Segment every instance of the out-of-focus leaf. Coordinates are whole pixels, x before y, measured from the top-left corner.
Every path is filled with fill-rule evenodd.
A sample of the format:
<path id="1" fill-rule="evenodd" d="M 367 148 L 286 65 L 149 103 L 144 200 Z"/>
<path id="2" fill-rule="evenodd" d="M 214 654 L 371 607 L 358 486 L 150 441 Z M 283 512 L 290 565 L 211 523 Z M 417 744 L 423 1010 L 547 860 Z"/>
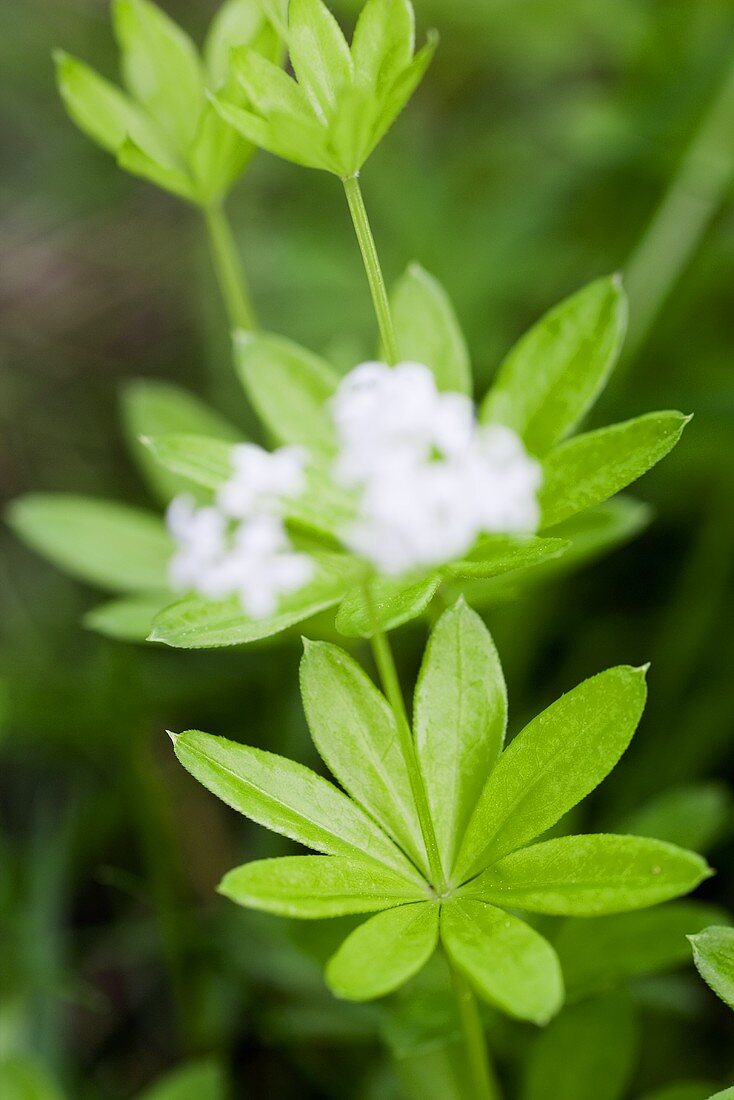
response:
<path id="1" fill-rule="evenodd" d="M 621 666 L 593 676 L 562 697 L 532 721 L 503 752 L 488 779 L 468 827 L 456 866 L 456 878 L 463 881 L 494 860 L 539 836 L 599 784 L 617 762 L 629 744 L 644 707 L 646 695 L 644 670 Z"/>
<path id="2" fill-rule="evenodd" d="M 544 1025 L 557 1013 L 563 1002 L 563 980 L 558 960 L 550 944 L 531 927 L 510 914 L 478 901 L 467 899 L 457 899 L 441 908 L 440 930 L 442 942 L 453 963 L 463 972 L 481 996 L 511 1016 Z"/>
<path id="3" fill-rule="evenodd" d="M 375 823 L 350 799 L 331 783 L 305 767 L 280 756 L 197 731 L 187 731 L 174 738 L 176 756 L 186 769 L 209 790 L 234 809 L 269 829 L 325 854 L 353 857 L 363 856 L 380 862 L 405 876 L 416 878 L 415 871 L 402 854 Z"/>
<path id="4" fill-rule="evenodd" d="M 179 197 L 193 203 L 198 202 L 200 197 L 194 180 L 184 169 L 164 163 L 152 156 L 132 139 L 128 136 L 117 151 L 117 161 L 120 167 L 134 175 L 138 176 Z"/>
<path id="5" fill-rule="evenodd" d="M 597 998 L 566 1009 L 535 1040 L 527 1064 L 522 1100 L 588 1100 L 619 1100 L 626 1095 L 635 1065 L 639 1041 L 639 1030 L 632 1002 L 628 996 L 616 993 Z"/>
<path id="6" fill-rule="evenodd" d="M 227 1100 L 229 1090 L 224 1069 L 216 1062 L 202 1061 L 182 1066 L 140 1094 L 138 1100 Z"/>
<path id="7" fill-rule="evenodd" d="M 336 619 L 336 627 L 344 636 L 369 638 L 378 630 L 386 632 L 418 617 L 427 609 L 441 582 L 441 574 L 433 573 L 413 583 L 407 583 L 402 579 L 379 578 L 370 582 L 370 604 L 367 603 L 363 588 L 357 587 L 346 597 L 339 609 Z"/>
<path id="8" fill-rule="evenodd" d="M 488 536 L 481 539 L 472 551 L 462 559 L 450 563 L 443 571 L 447 577 L 464 577 L 489 578 L 528 568 L 533 569 L 562 555 L 571 544 L 567 539 L 558 537 L 548 538 L 517 538 L 509 536 Z"/>
<path id="9" fill-rule="evenodd" d="M 734 1009 L 734 927 L 713 926 L 690 937 L 695 964 L 703 979 L 728 1006 Z"/>
<path id="10" fill-rule="evenodd" d="M 267 428 L 279 443 L 302 444 L 317 453 L 331 452 L 334 436 L 332 423 L 326 404 L 338 386 L 338 377 L 326 362 L 289 341 L 275 336 L 263 336 L 241 331 L 235 336 L 235 351 L 238 374 L 255 409 Z"/>
<path id="11" fill-rule="evenodd" d="M 382 869 L 372 862 L 336 856 L 294 856 L 256 861 L 234 869 L 225 876 L 219 887 L 221 893 L 239 904 L 283 916 L 307 919 L 323 918 L 371 912 L 412 902 L 428 900 L 425 889 L 386 869 Z"/>
<path id="12" fill-rule="evenodd" d="M 569 997 L 580 997 L 609 988 L 631 979 L 665 972 L 690 964 L 690 949 L 686 937 L 701 931 L 711 924 L 724 922 L 725 914 L 717 907 L 694 901 L 680 901 L 649 910 L 592 919 L 570 919 L 563 924 L 553 944 L 560 958 Z"/>
<path id="13" fill-rule="evenodd" d="M 674 1084 L 645 1094 L 640 1100 L 715 1100 L 711 1093 L 711 1089 L 716 1086 L 711 1082 L 695 1082 L 691 1081 Z M 718 1093 L 717 1097 L 722 1097 L 734 1092 L 728 1089 L 726 1093 Z"/>
<path id="14" fill-rule="evenodd" d="M 425 862 L 422 838 L 405 761 L 401 751 L 395 716 L 387 702 L 355 661 L 339 647 L 324 642 L 307 642 L 301 666 L 301 686 L 304 708 L 314 744 L 327 765 L 343 786 L 385 829 L 420 866 Z"/>
<path id="15" fill-rule="evenodd" d="M 703 859 L 694 853 L 655 839 L 605 834 L 555 838 L 511 853 L 490 867 L 463 889 L 467 896 L 478 897 L 491 903 L 534 912 L 557 915 L 595 916 L 632 910 L 658 904 L 691 891 L 712 873 Z"/>
<path id="16" fill-rule="evenodd" d="M 448 296 L 438 281 L 416 263 L 410 265 L 394 289 L 391 301 L 399 358 L 404 361 L 419 362 L 431 368 L 439 390 L 471 394 L 472 384 L 469 356 L 465 341 Z"/>
<path id="17" fill-rule="evenodd" d="M 0 1058 L 0 1095 L 6 1100 L 62 1100 L 62 1093 L 48 1075 L 45 1069 L 29 1056 L 10 1055 Z"/>
<path id="18" fill-rule="evenodd" d="M 408 0 L 367 0 L 359 14 L 352 41 L 351 50 L 354 66 L 355 83 L 369 88 L 387 85 L 398 76 L 401 70 L 410 63 L 414 49 L 415 21 L 412 5 Z"/>
<path id="19" fill-rule="evenodd" d="M 665 791 L 624 819 L 624 831 L 636 835 L 654 837 L 701 852 L 706 852 L 719 838 L 732 820 L 732 799 L 729 791 L 722 785 L 711 783 L 702 783 Z"/>
<path id="20" fill-rule="evenodd" d="M 626 328 L 626 303 L 621 283 L 616 276 L 597 280 L 556 306 L 523 336 L 500 366 L 498 374 L 481 407 L 481 421 L 502 423 L 517 431 L 532 454 L 545 455 L 554 444 L 572 431 L 594 401 L 605 383 L 617 359 Z"/>
<path id="21" fill-rule="evenodd" d="M 330 960 L 326 969 L 326 981 L 336 996 L 350 1000 L 369 1000 L 384 996 L 400 986 L 421 969 L 435 949 L 438 938 L 439 908 L 437 904 L 415 904 L 387 910 L 371 918 L 350 934 Z"/>
<path id="22" fill-rule="evenodd" d="M 172 542 L 160 517 L 123 504 L 68 494 L 30 494 L 11 503 L 7 518 L 16 533 L 34 549 L 58 566 L 84 581 L 114 591 L 151 591 L 157 593 L 166 588 L 167 565 L 173 549 Z"/>
<path id="23" fill-rule="evenodd" d="M 130 597 L 111 601 L 97 606 L 84 616 L 83 623 L 86 627 L 102 635 L 122 641 L 137 642 L 145 642 L 150 632 L 153 620 L 160 611 L 170 604 L 172 593 L 166 592 L 156 596 Z"/>
<path id="24" fill-rule="evenodd" d="M 641 476 L 665 456 L 677 443 L 689 418 L 678 412 L 670 411 L 651 414 L 575 437 L 554 449 L 543 462 L 543 482 L 539 494 L 543 530 L 552 527 L 582 510 L 605 501 Z"/>
<path id="25" fill-rule="evenodd" d="M 450 871 L 465 828 L 486 780 L 502 748 L 507 723 L 507 698 L 503 672 L 491 636 L 479 616 L 462 601 L 445 611 L 432 631 L 425 653 L 415 692 L 414 721 L 416 744 L 444 869 Z"/>
<path id="26" fill-rule="evenodd" d="M 211 23 L 203 50 L 207 79 L 210 88 L 215 91 L 227 81 L 230 69 L 230 54 L 233 48 L 245 45 L 274 61 L 281 52 L 279 38 L 272 24 L 267 18 L 260 0 L 227 0 L 217 10 Z"/>
<path id="27" fill-rule="evenodd" d="M 291 61 L 299 83 L 306 93 L 317 114 L 327 116 L 336 103 L 338 92 L 352 80 L 353 71 L 351 53 L 340 28 L 334 17 L 321 0 L 291 0 L 289 8 L 289 29 L 288 42 Z"/>
<path id="28" fill-rule="evenodd" d="M 211 489 L 216 489 L 232 475 L 231 450 L 233 445 L 218 439 L 213 439 L 202 436 L 175 433 L 168 435 L 156 435 L 145 437 L 144 442 L 149 451 L 159 464 L 165 469 L 189 482 Z"/>

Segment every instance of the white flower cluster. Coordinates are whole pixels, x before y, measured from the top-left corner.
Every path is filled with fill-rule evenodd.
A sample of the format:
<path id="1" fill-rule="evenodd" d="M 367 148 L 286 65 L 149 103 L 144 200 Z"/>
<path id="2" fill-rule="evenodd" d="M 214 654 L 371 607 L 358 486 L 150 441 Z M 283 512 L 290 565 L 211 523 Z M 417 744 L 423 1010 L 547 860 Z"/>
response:
<path id="1" fill-rule="evenodd" d="M 372 561 L 384 574 L 395 575 L 440 564 L 467 553 L 481 533 L 530 534 L 537 529 L 539 518 L 537 491 L 541 482 L 541 466 L 526 453 L 522 442 L 512 430 L 500 425 L 478 426 L 472 401 L 459 393 L 439 393 L 431 370 L 420 363 L 405 362 L 392 367 L 375 361 L 359 365 L 345 377 L 331 403 L 340 448 L 334 475 L 341 484 L 361 490 L 357 519 L 341 534 L 348 547 Z"/>
<path id="2" fill-rule="evenodd" d="M 294 550 L 284 526 L 282 515 L 284 502 L 299 496 L 305 489 L 305 453 L 297 448 L 284 447 L 271 453 L 252 443 L 233 446 L 231 453 L 233 476 L 219 488 L 215 504 L 198 508 L 189 496 L 178 496 L 170 505 L 167 515 L 168 526 L 177 546 L 169 566 L 169 578 L 174 587 L 217 599 L 237 595 L 246 614 L 255 619 L 266 618 L 276 612 L 280 596 L 300 589 L 313 578 L 315 566 L 311 558 Z"/>

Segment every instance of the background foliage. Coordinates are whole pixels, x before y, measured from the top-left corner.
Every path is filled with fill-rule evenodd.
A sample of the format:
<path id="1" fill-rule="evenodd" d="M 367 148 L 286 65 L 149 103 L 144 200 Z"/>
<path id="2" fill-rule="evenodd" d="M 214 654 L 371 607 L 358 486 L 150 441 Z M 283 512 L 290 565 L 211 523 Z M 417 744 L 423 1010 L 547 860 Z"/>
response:
<path id="1" fill-rule="evenodd" d="M 665 405 L 696 414 L 680 447 L 635 490 L 653 508 L 654 524 L 631 546 L 488 616 L 508 678 L 511 733 L 568 687 L 606 666 L 651 660 L 650 703 L 633 746 L 578 822 L 578 829 L 611 827 L 634 816 L 665 813 L 691 844 L 691 821 L 720 876 L 703 889 L 704 900 L 734 908 L 734 836 L 727 782 L 732 772 L 734 385 L 732 378 L 734 247 L 734 14 L 728 1 L 573 0 L 561 6 L 537 0 L 418 0 L 419 24 L 439 26 L 443 41 L 422 91 L 368 165 L 362 179 L 389 279 L 416 258 L 447 285 L 469 337 L 481 393 L 509 344 L 546 308 L 597 275 L 622 268 L 632 303 L 627 355 L 594 413 L 593 427 Z M 215 896 L 212 887 L 232 863 L 289 850 L 216 803 L 176 766 L 163 730 L 196 727 L 268 747 L 315 767 L 296 690 L 300 645 L 192 654 L 108 643 L 77 625 L 96 597 L 32 555 L 3 530 L 0 595 L 0 933 L 0 1070 L 19 1096 L 117 1098 L 138 1095 L 183 1060 L 203 1059 L 153 1100 L 223 1091 L 218 1064 L 227 1064 L 238 1095 L 340 1097 L 347 1072 L 357 1097 L 400 1095 L 399 1089 L 451 1096 L 442 1044 L 452 1037 L 427 977 L 424 995 L 369 1007 L 337 1005 L 324 988 L 320 965 L 346 932 L 344 920 L 316 928 L 246 915 Z M 251 431 L 233 372 L 226 326 L 198 222 L 186 207 L 123 174 L 68 123 L 54 89 L 50 50 L 58 44 L 114 75 L 115 51 L 103 0 L 0 0 L 2 203 L 0 482 L 8 499 L 29 490 L 72 490 L 146 503 L 146 491 L 126 448 L 118 411 L 120 387 L 134 376 L 186 384 Z M 372 351 L 373 322 L 362 271 L 336 180 L 306 172 L 259 154 L 229 204 L 263 324 L 327 354 L 346 369 Z M 555 1027 L 603 1031 L 620 1078 L 615 1096 L 637 1097 L 681 1080 L 704 1082 L 691 1099 L 734 1077 L 733 1018 L 689 968 L 634 985 L 635 1023 L 624 990 L 609 993 L 578 1023 L 569 1009 Z M 509 1096 L 537 1097 L 564 1039 L 487 1017 Z M 167 0 L 165 9 L 200 39 L 215 0 Z M 400 634 L 402 666 L 415 670 L 425 635 L 419 627 Z M 342 0 L 333 6 L 348 23 L 357 5 Z"/>

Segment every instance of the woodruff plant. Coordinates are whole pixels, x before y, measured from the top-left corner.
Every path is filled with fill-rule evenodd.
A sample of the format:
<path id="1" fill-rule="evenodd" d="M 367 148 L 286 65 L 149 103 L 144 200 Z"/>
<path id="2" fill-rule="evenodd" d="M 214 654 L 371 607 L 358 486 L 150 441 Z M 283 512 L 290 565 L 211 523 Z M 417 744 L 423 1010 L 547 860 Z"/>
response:
<path id="1" fill-rule="evenodd" d="M 359 1001 L 385 996 L 417 973 L 440 945 L 451 973 L 475 1097 L 496 1097 L 474 994 L 516 1018 L 545 1025 L 564 1004 L 564 979 L 559 955 L 532 923 L 535 915 L 595 917 L 654 906 L 694 889 L 710 872 L 702 857 L 662 840 L 621 834 L 543 836 L 603 780 L 627 748 L 645 704 L 644 668 L 615 667 L 584 682 L 540 714 L 505 747 L 507 700 L 500 662 L 485 624 L 466 601 L 491 601 L 497 578 L 511 573 L 520 585 L 614 542 L 630 527 L 611 498 L 663 457 L 677 443 L 687 417 L 661 411 L 606 428 L 574 434 L 612 371 L 624 336 L 626 308 L 619 278 L 601 278 L 550 311 L 510 351 L 487 394 L 475 409 L 469 352 L 449 299 L 439 283 L 414 263 L 388 295 L 359 184 L 362 167 L 421 81 L 435 48 L 434 35 L 416 54 L 413 10 L 408 0 L 367 0 L 349 45 L 322 0 L 291 0 L 286 14 L 278 3 L 230 0 L 214 23 L 203 67 L 188 39 L 147 0 L 117 0 L 114 15 L 129 96 L 64 56 L 59 60 L 61 90 L 74 120 L 126 167 L 203 207 L 233 328 L 237 372 L 276 449 L 240 440 L 206 413 L 168 417 L 195 430 L 143 431 L 149 459 L 159 463 L 168 519 L 131 517 L 108 506 L 35 497 L 16 503 L 11 517 L 23 537 L 63 565 L 102 583 L 119 571 L 132 596 L 104 608 L 95 625 L 131 637 L 144 624 L 151 640 L 183 648 L 235 645 L 278 634 L 332 607 L 340 634 L 370 639 L 383 690 L 379 691 L 350 655 L 330 641 L 307 642 L 300 672 L 303 703 L 315 746 L 340 786 L 283 757 L 196 731 L 172 734 L 178 759 L 210 790 L 251 819 L 320 853 L 255 862 L 228 873 L 220 890 L 239 904 L 294 918 L 374 914 L 349 935 L 327 965 L 326 981 L 338 996 Z M 219 203 L 255 146 L 342 179 L 369 283 L 380 334 L 378 357 L 341 377 L 325 360 L 283 338 L 255 332 Z M 427 646 L 409 717 L 388 637 L 390 629 L 443 607 Z M 281 70 L 278 30 L 296 76 Z M 150 421 L 166 424 L 166 403 Z"/>

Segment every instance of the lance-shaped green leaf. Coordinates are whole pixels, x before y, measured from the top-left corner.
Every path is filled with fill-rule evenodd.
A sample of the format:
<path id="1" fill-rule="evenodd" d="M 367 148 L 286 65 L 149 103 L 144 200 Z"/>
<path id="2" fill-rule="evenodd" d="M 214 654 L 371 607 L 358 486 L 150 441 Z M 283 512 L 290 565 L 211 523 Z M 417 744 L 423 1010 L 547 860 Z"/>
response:
<path id="1" fill-rule="evenodd" d="M 336 619 L 336 627 L 344 636 L 370 638 L 378 630 L 384 632 L 391 630 L 420 616 L 429 606 L 441 582 L 441 574 L 432 573 L 410 584 L 405 579 L 379 578 L 370 582 L 371 586 L 370 602 L 366 602 L 364 586 L 355 587 L 346 597 L 339 609 Z"/>
<path id="2" fill-rule="evenodd" d="M 173 384 L 156 380 L 140 379 L 127 384 L 122 392 L 121 409 L 123 426 L 131 453 L 157 496 L 166 504 L 180 492 L 192 492 L 190 480 L 172 474 L 159 463 L 141 439 L 177 433 L 210 437 L 229 442 L 235 442 L 243 437 L 241 431 L 194 395 Z"/>
<path id="3" fill-rule="evenodd" d="M 565 921 L 553 943 L 561 962 L 569 998 L 581 997 L 613 987 L 631 979 L 663 973 L 680 968 L 690 963 L 690 950 L 686 937 L 704 930 L 708 925 L 725 922 L 726 916 L 718 907 L 694 901 L 680 901 L 647 910 L 595 918 L 575 918 Z"/>
<path id="4" fill-rule="evenodd" d="M 677 443 L 689 418 L 678 412 L 669 411 L 650 414 L 573 438 L 554 449 L 543 462 L 543 481 L 539 494 L 543 529 L 552 527 L 580 511 L 606 500 L 641 476 L 665 456 Z"/>
<path id="5" fill-rule="evenodd" d="M 238 599 L 234 597 L 224 601 L 213 601 L 197 596 L 189 596 L 171 605 L 156 616 L 148 640 L 160 642 L 176 648 L 212 648 L 245 644 L 277 634 L 339 602 L 353 583 L 356 566 L 354 560 L 339 554 L 310 550 L 310 555 L 316 566 L 316 577 L 297 592 L 284 595 L 275 614 L 261 619 L 252 619 L 245 614 Z"/>
<path id="6" fill-rule="evenodd" d="M 431 368 L 439 390 L 471 394 L 472 382 L 468 349 L 448 296 L 437 280 L 417 264 L 412 263 L 394 289 L 391 300 L 392 312 L 400 360 L 421 363 Z"/>
<path id="7" fill-rule="evenodd" d="M 621 665 L 590 678 L 565 695 L 536 717 L 504 751 L 486 784 L 468 826 L 457 863 L 455 878 L 462 881 L 507 853 L 525 845 L 549 828 L 603 780 L 627 748 L 641 715 L 646 697 L 645 670 Z"/>
<path id="8" fill-rule="evenodd" d="M 110 601 L 97 606 L 85 615 L 83 621 L 84 626 L 100 634 L 120 641 L 141 642 L 147 640 L 155 616 L 171 603 L 171 591 L 157 595 L 130 597 Z"/>
<path id="9" fill-rule="evenodd" d="M 734 928 L 718 926 L 714 926 L 690 937 L 695 965 L 704 980 L 729 1007 L 734 1009 Z"/>
<path id="10" fill-rule="evenodd" d="M 278 755 L 197 731 L 187 731 L 175 737 L 174 745 L 177 758 L 192 775 L 220 799 L 255 822 L 321 853 L 374 860 L 415 881 L 421 880 L 405 857 L 379 827 L 350 799 L 332 783 L 305 767 Z"/>
<path id="11" fill-rule="evenodd" d="M 426 36 L 427 40 L 424 46 L 417 52 L 408 66 L 402 70 L 390 87 L 383 92 L 383 99 L 366 152 L 367 156 L 382 139 L 405 107 L 413 94 L 420 84 L 432 60 L 438 46 L 439 36 L 435 30 L 430 30 Z"/>
<path id="12" fill-rule="evenodd" d="M 278 337 L 258 335 L 240 331 L 235 336 L 235 354 L 237 371 L 249 398 L 262 421 L 278 442 L 304 445 L 317 453 L 329 452 L 333 444 L 333 427 L 327 404 L 338 385 L 339 378 L 326 362 L 289 341 Z"/>
<path id="13" fill-rule="evenodd" d="M 388 703 L 355 661 L 339 647 L 327 643 L 307 641 L 301 666 L 301 688 L 305 713 L 315 746 L 329 768 L 343 786 L 385 829 L 421 867 L 425 861 L 422 839 L 406 765 L 402 754 L 395 717 Z"/>
<path id="14" fill-rule="evenodd" d="M 196 184 L 188 172 L 174 165 L 164 163 L 147 152 L 132 139 L 127 137 L 117 152 L 117 161 L 119 166 L 130 173 L 146 180 L 186 201 L 196 203 L 199 198 Z"/>
<path id="15" fill-rule="evenodd" d="M 734 1086 L 733 1086 L 715 1094 L 714 1096 L 710 1097 L 710 1100 L 734 1100 Z"/>
<path id="16" fill-rule="evenodd" d="M 614 993 L 567 1008 L 535 1040 L 527 1064 L 522 1100 L 588 1100 L 619 1100 L 626 1095 L 634 1069 L 639 1045 L 639 1026 L 631 997 L 622 993 Z"/>
<path id="17" fill-rule="evenodd" d="M 56 565 L 82 580 L 113 591 L 159 591 L 167 586 L 166 571 L 173 547 L 162 520 L 153 514 L 122 504 L 68 494 L 32 494 L 12 502 L 8 512 L 8 521 L 18 535 L 33 548 Z"/>
<path id="18" fill-rule="evenodd" d="M 230 75 L 230 62 L 232 49 L 245 45 L 266 57 L 276 60 L 283 52 L 273 23 L 260 0 L 225 0 L 215 14 L 209 28 L 203 50 L 208 86 L 215 90 L 225 84 Z"/>
<path id="19" fill-rule="evenodd" d="M 295 856 L 255 861 L 234 869 L 225 876 L 219 887 L 220 893 L 241 905 L 292 918 L 314 919 L 378 911 L 411 902 L 428 900 L 427 889 L 369 861 L 338 856 Z"/>
<path id="20" fill-rule="evenodd" d="M 195 435 L 173 433 L 159 436 L 144 436 L 141 441 L 157 462 L 165 469 L 189 482 L 211 489 L 216 489 L 232 476 L 231 450 L 232 444 L 221 440 Z"/>
<path id="21" fill-rule="evenodd" d="M 206 1060 L 189 1063 L 178 1068 L 138 1096 L 136 1100 L 226 1100 L 230 1092 L 224 1070 L 218 1063 Z"/>
<path id="22" fill-rule="evenodd" d="M 411 61 L 415 42 L 415 21 L 413 9 L 409 0 L 367 0 L 359 15 L 352 40 L 351 51 L 354 67 L 355 82 L 367 88 L 389 85 Z"/>
<path id="23" fill-rule="evenodd" d="M 439 904 L 406 905 L 384 911 L 371 918 L 350 934 L 327 964 L 325 978 L 335 996 L 350 1000 L 364 1001 L 384 996 L 402 985 L 422 968 L 434 952 L 438 939 L 439 917 Z"/>
<path id="24" fill-rule="evenodd" d="M 553 915 L 594 916 L 628 911 L 658 904 L 691 891 L 712 873 L 703 858 L 694 853 L 659 840 L 622 835 L 595 834 L 555 838 L 511 853 L 491 866 L 463 890 L 490 903 Z"/>
<path id="25" fill-rule="evenodd" d="M 327 116 L 336 103 L 339 92 L 346 85 L 351 83 L 354 69 L 350 51 L 341 29 L 332 14 L 321 0 L 291 0 L 289 8 L 289 25 L 288 44 L 291 61 L 299 82 L 316 112 Z"/>
<path id="26" fill-rule="evenodd" d="M 557 1013 L 563 1002 L 563 980 L 558 959 L 549 943 L 533 929 L 518 918 L 482 902 L 469 899 L 458 899 L 442 906 L 440 924 L 441 940 L 452 961 L 464 974 L 482 997 L 511 1016 L 544 1025 Z"/>
<path id="27" fill-rule="evenodd" d="M 425 653 L 415 692 L 414 721 L 417 750 L 444 867 L 450 870 L 467 823 L 487 778 L 502 748 L 507 720 L 507 700 L 505 683 L 497 652 L 487 629 L 480 618 L 462 599 L 442 615 L 432 632 Z"/>
<path id="28" fill-rule="evenodd" d="M 732 796 L 725 786 L 715 783 L 700 783 L 665 791 L 630 815 L 623 822 L 624 828 L 619 830 L 635 835 L 655 837 L 700 852 L 706 852 L 719 838 L 730 825 L 732 817 Z"/>
<path id="29" fill-rule="evenodd" d="M 500 366 L 496 381 L 490 389 L 480 409 L 480 420 L 504 424 L 517 432 L 533 454 L 544 455 L 554 444 L 572 431 L 594 401 L 605 383 L 617 359 L 626 327 L 626 304 L 620 280 L 616 277 L 599 279 L 556 306 L 525 334 Z"/>
<path id="30" fill-rule="evenodd" d="M 124 78 L 129 89 L 182 151 L 187 149 L 195 134 L 204 100 L 204 86 L 203 75 L 197 51 L 190 39 L 162 10 L 148 0 L 115 0 L 113 11 L 115 33 L 121 49 Z"/>
<path id="31" fill-rule="evenodd" d="M 564 554 L 571 544 L 569 540 L 564 538 L 524 538 L 494 535 L 481 538 L 474 549 L 463 558 L 451 563 L 442 570 L 447 577 L 491 578 L 518 570 L 532 569 L 546 562 L 552 561 Z"/>

